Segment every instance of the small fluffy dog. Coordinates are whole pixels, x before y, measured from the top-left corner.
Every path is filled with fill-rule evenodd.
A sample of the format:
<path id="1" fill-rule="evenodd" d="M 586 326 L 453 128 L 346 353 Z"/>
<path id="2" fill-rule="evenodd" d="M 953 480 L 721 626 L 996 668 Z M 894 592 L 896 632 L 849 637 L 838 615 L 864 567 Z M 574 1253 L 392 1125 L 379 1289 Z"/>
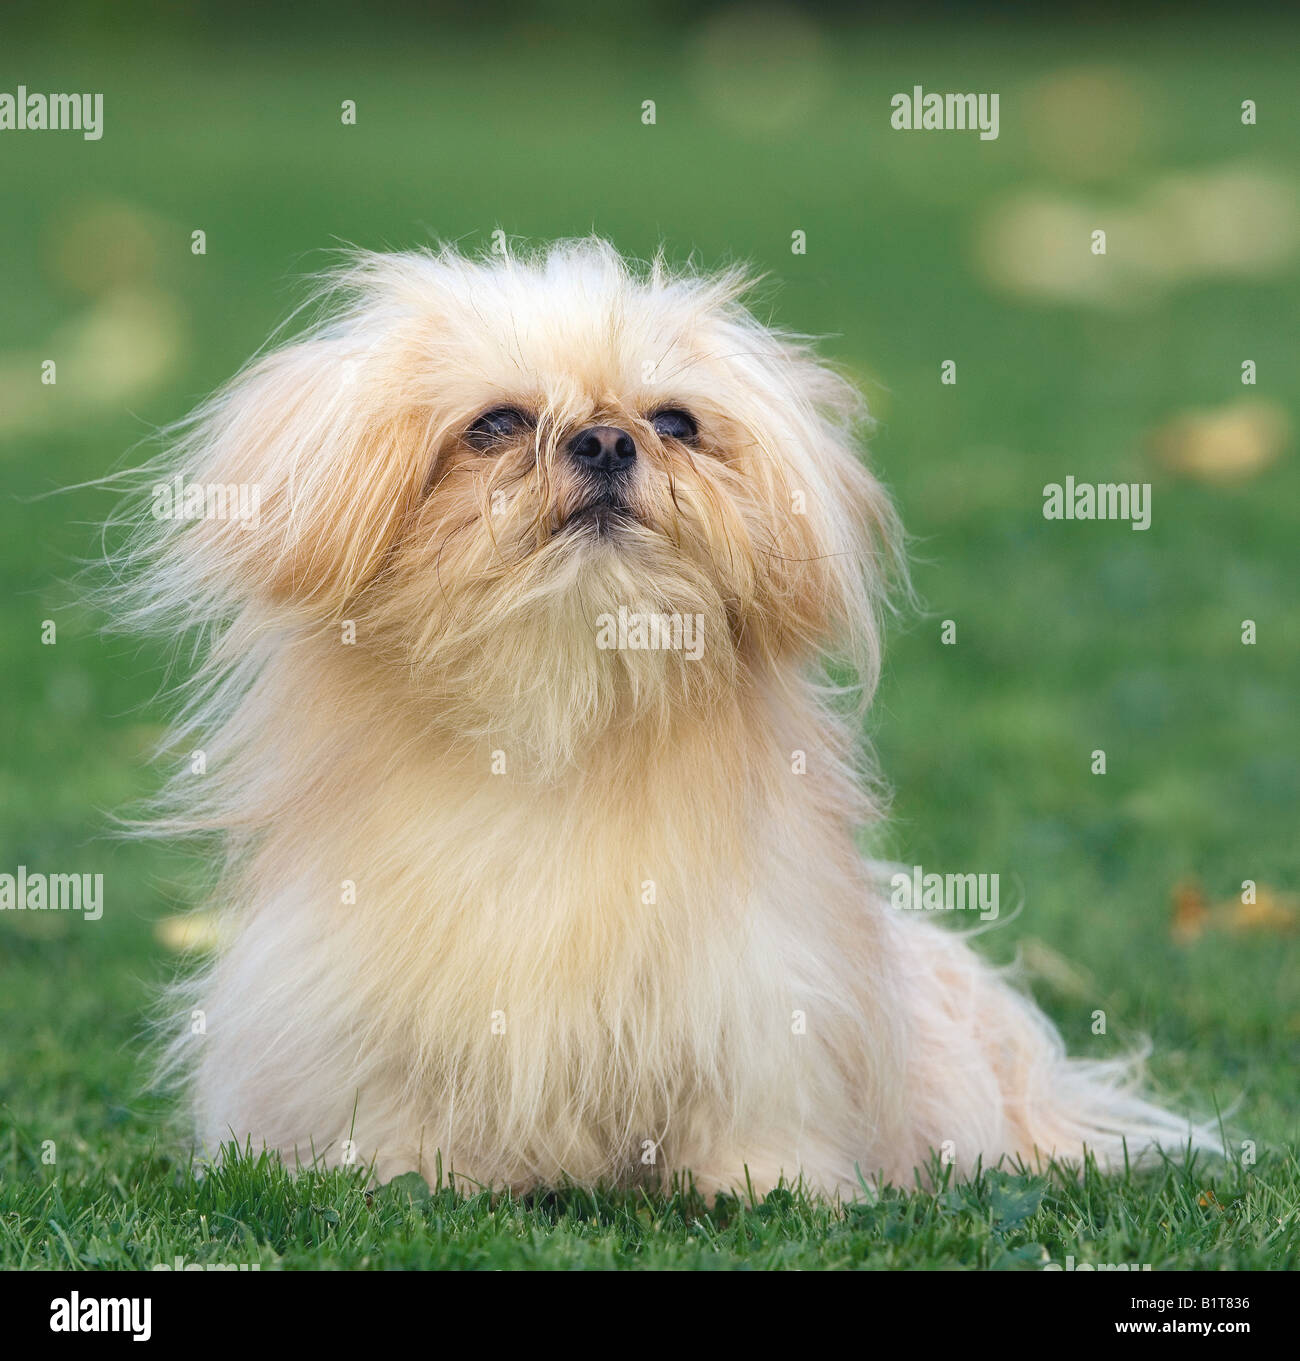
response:
<path id="1" fill-rule="evenodd" d="M 861 723 L 822 670 L 828 656 L 852 667 L 866 696 L 879 672 L 881 603 L 899 551 L 894 511 L 854 451 L 861 401 L 801 340 L 764 327 L 742 306 L 746 279 L 628 266 L 607 243 L 583 240 L 523 258 L 465 259 L 453 252 L 356 256 L 331 284 L 322 320 L 304 336 L 259 358 L 184 425 L 166 467 L 188 486 L 220 487 L 257 513 L 153 519 L 134 606 L 148 620 L 174 612 L 207 640 L 179 732 L 188 760 L 163 830 L 218 833 L 224 945 L 206 975 L 184 986 L 172 1063 L 189 1075 L 199 1141 L 212 1153 L 232 1137 L 296 1160 L 373 1163 L 380 1179 L 411 1168 L 493 1187 L 637 1183 L 689 1172 L 705 1192 L 798 1178 L 825 1195 L 853 1195 L 877 1177 L 905 1183 L 941 1148 L 962 1172 L 1005 1156 L 1109 1159 L 1198 1136 L 1137 1093 L 1134 1064 L 1069 1061 L 1051 1023 L 951 930 L 891 907 L 854 834 L 879 814 L 854 760 Z"/>

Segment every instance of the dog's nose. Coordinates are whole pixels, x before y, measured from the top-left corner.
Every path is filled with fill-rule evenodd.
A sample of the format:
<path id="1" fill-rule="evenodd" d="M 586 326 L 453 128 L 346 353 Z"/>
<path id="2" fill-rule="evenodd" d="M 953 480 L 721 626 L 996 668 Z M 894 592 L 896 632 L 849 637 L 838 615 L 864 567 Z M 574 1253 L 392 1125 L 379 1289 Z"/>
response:
<path id="1" fill-rule="evenodd" d="M 636 458 L 636 446 L 630 434 L 622 429 L 602 424 L 581 431 L 570 440 L 568 448 L 570 454 L 579 466 L 596 473 L 608 476 L 630 469 Z"/>

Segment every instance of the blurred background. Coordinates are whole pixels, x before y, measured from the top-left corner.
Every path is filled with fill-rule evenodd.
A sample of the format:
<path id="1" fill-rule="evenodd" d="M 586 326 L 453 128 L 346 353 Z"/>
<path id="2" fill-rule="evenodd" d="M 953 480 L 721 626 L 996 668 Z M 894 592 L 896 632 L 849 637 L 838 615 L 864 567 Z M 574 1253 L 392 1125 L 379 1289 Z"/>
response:
<path id="1" fill-rule="evenodd" d="M 751 262 L 768 274 L 759 312 L 785 326 L 825 336 L 823 349 L 862 385 L 878 420 L 870 457 L 902 508 L 923 608 L 891 627 L 885 681 L 869 722 L 896 804 L 876 849 L 928 870 L 997 873 L 1022 914 L 981 941 L 993 959 L 1020 957 L 1075 1051 L 1099 1058 L 1151 1033 L 1159 1084 L 1206 1109 L 1239 1099 L 1243 1137 L 1294 1141 L 1300 1044 L 1297 644 L 1300 217 L 1295 23 L 1263 16 L 1130 18 L 1120 8 L 1083 8 L 1055 27 L 1012 10 L 975 20 L 941 7 L 905 20 L 838 7 L 685 4 L 625 4 L 613 29 L 572 5 L 485 6 L 473 25 L 441 7 L 357 16 L 325 3 L 287 19 L 250 5 L 10 7 L 4 90 L 104 92 L 104 134 L 0 131 L 6 211 L 0 218 L 0 644 L 5 662 L 0 871 L 104 872 L 105 916 L 0 913 L 0 1159 L 6 1126 L 83 1148 L 147 1148 L 157 1133 L 140 1088 L 139 1039 L 152 985 L 173 969 L 199 872 L 179 851 L 109 840 L 108 817 L 155 787 L 165 650 L 105 636 L 69 581 L 115 503 L 102 489 L 52 493 L 130 464 L 155 429 L 182 416 L 265 341 L 339 243 L 402 249 L 442 239 L 486 248 L 495 229 L 530 242 L 598 230 L 631 255 Z M 1044 520 L 1043 487 L 1065 479 L 1152 483 L 1152 528 Z M 998 92 L 1001 135 L 892 130 L 890 97 L 920 83 L 928 91 Z M 1093 230 L 1107 231 L 1107 255 L 1090 253 Z"/>

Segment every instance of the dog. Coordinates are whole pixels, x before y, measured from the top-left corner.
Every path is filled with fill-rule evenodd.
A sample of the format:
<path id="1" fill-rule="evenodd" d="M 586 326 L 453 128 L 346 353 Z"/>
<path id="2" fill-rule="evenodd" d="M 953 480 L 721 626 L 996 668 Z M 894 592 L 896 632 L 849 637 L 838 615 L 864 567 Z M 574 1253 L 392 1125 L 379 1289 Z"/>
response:
<path id="1" fill-rule="evenodd" d="M 859 457 L 864 403 L 806 340 L 755 320 L 746 273 L 632 264 L 594 238 L 471 260 L 450 249 L 349 256 L 320 295 L 320 315 L 300 336 L 265 352 L 176 430 L 161 466 L 201 491 L 202 513 L 152 517 L 140 537 L 124 610 L 134 621 L 183 631 L 200 658 L 175 724 L 185 761 L 153 829 L 216 838 L 221 947 L 203 974 L 182 983 L 165 1068 L 186 1084 L 197 1144 L 216 1157 L 227 1140 L 301 1163 L 367 1166 L 379 1181 L 410 1170 L 489 1188 L 659 1184 L 688 1176 L 705 1194 L 801 1183 L 827 1198 L 925 1178 L 936 1157 L 962 1175 L 1001 1159 L 1117 1162 L 1200 1141 L 1198 1129 L 1143 1096 L 1139 1060 L 1077 1061 L 1028 996 L 932 915 L 898 911 L 854 839 L 882 810 L 860 739 L 862 712 L 879 675 L 883 614 L 905 579 L 899 524 L 888 495 Z M 213 486 L 256 514 L 212 514 Z"/>

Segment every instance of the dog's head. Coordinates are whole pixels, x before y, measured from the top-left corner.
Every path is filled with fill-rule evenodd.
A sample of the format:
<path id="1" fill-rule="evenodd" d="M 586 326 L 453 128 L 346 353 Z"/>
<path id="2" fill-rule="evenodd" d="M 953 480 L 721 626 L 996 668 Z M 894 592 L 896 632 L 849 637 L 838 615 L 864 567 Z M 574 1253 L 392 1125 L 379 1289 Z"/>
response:
<path id="1" fill-rule="evenodd" d="M 870 687 L 879 660 L 875 610 L 894 523 L 886 496 L 853 453 L 859 398 L 798 340 L 762 326 L 740 303 L 744 278 L 630 268 L 606 243 L 560 244 L 532 258 L 471 261 L 450 252 L 360 256 L 336 279 L 327 319 L 306 336 L 260 358 L 198 414 L 180 452 L 190 482 L 254 488 L 255 519 L 203 520 L 176 537 L 172 558 L 187 563 L 187 590 L 326 637 L 351 620 L 357 649 L 468 732 L 510 732 L 533 748 L 567 757 L 582 733 L 650 708 L 665 716 L 716 701 L 721 689 L 797 672 L 823 651 L 845 649 Z"/>

